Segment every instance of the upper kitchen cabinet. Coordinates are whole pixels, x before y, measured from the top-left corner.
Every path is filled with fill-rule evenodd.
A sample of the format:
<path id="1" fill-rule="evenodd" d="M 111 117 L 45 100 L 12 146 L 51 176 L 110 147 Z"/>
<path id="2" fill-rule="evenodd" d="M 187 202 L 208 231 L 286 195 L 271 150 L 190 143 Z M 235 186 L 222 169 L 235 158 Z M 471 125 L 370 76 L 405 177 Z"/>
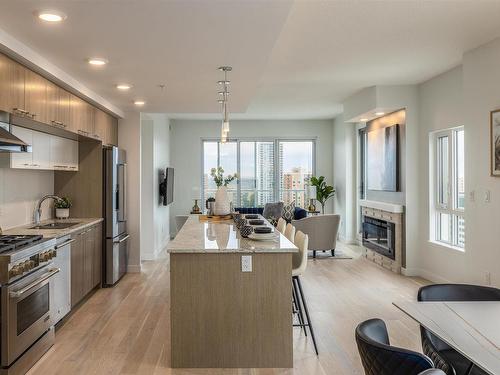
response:
<path id="1" fill-rule="evenodd" d="M 31 117 L 37 121 L 50 124 L 50 120 L 48 119 L 47 106 L 47 87 L 50 82 L 38 74 L 26 68 L 25 73 L 25 109 L 28 113 L 27 115 Z"/>
<path id="2" fill-rule="evenodd" d="M 24 94 L 25 78 L 25 73 L 26 69 L 21 65 L 2 54 L 0 54 L 0 109 L 9 112 L 23 111 L 25 106 Z"/>
<path id="3" fill-rule="evenodd" d="M 70 94 L 70 117 L 69 130 L 74 132 L 85 136 L 92 137 L 94 133 L 94 111 L 92 106 L 80 98 L 75 95 Z"/>
<path id="4" fill-rule="evenodd" d="M 94 128 L 97 138 L 101 140 L 103 145 L 117 145 L 117 120 L 112 116 L 101 110 L 96 108 L 94 114 Z"/>
<path id="5" fill-rule="evenodd" d="M 46 117 L 49 124 L 70 130 L 70 110 L 71 94 L 62 88 L 51 82 L 47 82 L 47 98 L 46 109 L 47 113 Z"/>

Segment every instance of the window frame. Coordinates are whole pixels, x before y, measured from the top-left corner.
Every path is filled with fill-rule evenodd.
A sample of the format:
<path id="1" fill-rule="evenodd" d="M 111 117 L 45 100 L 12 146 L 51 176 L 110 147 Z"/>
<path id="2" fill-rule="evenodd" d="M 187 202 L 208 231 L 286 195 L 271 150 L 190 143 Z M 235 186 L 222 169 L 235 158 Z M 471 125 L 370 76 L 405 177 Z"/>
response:
<path id="1" fill-rule="evenodd" d="M 430 160 L 431 168 L 430 190 L 431 194 L 430 225 L 430 241 L 461 251 L 465 251 L 465 240 L 463 246 L 460 244 L 458 226 L 460 217 L 465 221 L 465 208 L 458 207 L 458 159 L 457 155 L 458 145 L 458 132 L 464 131 L 464 127 L 461 126 L 432 132 L 430 136 L 431 150 L 431 156 Z M 441 151 L 440 139 L 446 137 L 447 139 L 447 169 L 448 179 L 447 186 L 442 186 L 443 180 L 442 170 L 444 157 Z M 449 241 L 440 238 L 442 232 L 440 215 L 449 215 L 450 221 L 450 225 L 448 233 Z M 441 193 L 443 187 L 445 192 L 445 196 L 441 201 Z"/>
<path id="2" fill-rule="evenodd" d="M 227 143 L 236 142 L 237 160 L 237 172 L 239 176 L 241 171 L 240 143 L 245 142 L 272 142 L 273 144 L 274 159 L 273 178 L 274 186 L 272 192 L 274 202 L 280 197 L 280 189 L 279 182 L 280 178 L 279 173 L 280 168 L 279 153 L 279 142 L 312 142 L 312 175 L 316 175 L 317 144 L 317 137 L 256 137 L 240 137 L 238 138 L 232 138 L 227 140 Z M 204 145 L 205 142 L 217 142 L 217 166 L 220 166 L 220 138 L 212 137 L 200 138 L 201 152 L 201 171 L 200 175 L 201 197 L 202 202 L 206 201 L 204 186 L 204 164 L 205 160 Z M 237 202 L 233 205 L 236 207 L 241 207 L 241 182 L 239 178 L 237 181 Z M 242 189 L 245 191 L 249 189 Z"/>

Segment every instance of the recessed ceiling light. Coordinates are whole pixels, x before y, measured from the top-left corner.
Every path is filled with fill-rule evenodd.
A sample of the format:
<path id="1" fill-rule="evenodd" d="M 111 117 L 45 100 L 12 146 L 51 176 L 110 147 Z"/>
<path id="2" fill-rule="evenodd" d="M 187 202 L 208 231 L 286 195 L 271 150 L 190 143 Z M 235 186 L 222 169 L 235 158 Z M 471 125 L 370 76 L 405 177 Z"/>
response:
<path id="1" fill-rule="evenodd" d="M 63 13 L 58 11 L 50 10 L 46 10 L 42 11 L 38 11 L 34 12 L 35 16 L 36 16 L 41 20 L 52 23 L 60 22 L 66 19 L 67 18 L 66 14 Z"/>
<path id="2" fill-rule="evenodd" d="M 134 100 L 134 104 L 138 106 L 142 106 L 145 105 L 145 101 L 140 100 L 136 100 L 135 102 Z"/>
<path id="3" fill-rule="evenodd" d="M 366 118 L 362 118 L 361 117 L 360 122 L 366 122 L 369 120 Z"/>
<path id="4" fill-rule="evenodd" d="M 120 90 L 128 90 L 132 88 L 132 85 L 126 84 L 120 84 L 116 85 L 116 88 Z"/>
<path id="5" fill-rule="evenodd" d="M 87 60 L 89 64 L 96 66 L 102 66 L 107 64 L 108 62 L 108 60 L 103 58 L 95 57 L 94 58 L 90 58 Z"/>
<path id="6" fill-rule="evenodd" d="M 381 116 L 385 114 L 385 112 L 375 112 L 376 117 L 377 116 Z"/>

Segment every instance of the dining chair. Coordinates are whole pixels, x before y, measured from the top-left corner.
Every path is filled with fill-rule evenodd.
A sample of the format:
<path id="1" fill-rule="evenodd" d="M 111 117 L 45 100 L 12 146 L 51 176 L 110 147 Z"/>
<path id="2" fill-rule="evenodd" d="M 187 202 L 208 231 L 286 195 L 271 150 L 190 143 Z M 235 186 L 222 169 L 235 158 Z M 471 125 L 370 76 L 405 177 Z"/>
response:
<path id="1" fill-rule="evenodd" d="M 355 330 L 355 336 L 358 349 L 366 375 L 418 375 L 423 371 L 434 367 L 430 358 L 420 353 L 402 348 L 391 346 L 385 322 L 380 319 L 370 319 L 359 324 Z"/>
<path id="2" fill-rule="evenodd" d="M 294 244 L 298 247 L 299 251 L 297 253 L 293 253 L 292 260 L 292 290 L 294 298 L 294 301 L 298 309 L 299 320 L 299 324 L 295 324 L 294 326 L 298 326 L 304 329 L 304 333 L 308 327 L 311 336 L 316 354 L 318 355 L 318 351 L 313 329 L 307 305 L 299 277 L 305 272 L 307 266 L 308 244 L 308 236 L 299 230 L 294 239 Z"/>
<path id="3" fill-rule="evenodd" d="M 277 230 L 283 234 L 285 234 L 285 229 L 287 224 L 286 220 L 281 217 L 278 219 L 277 226 Z"/>
<path id="4" fill-rule="evenodd" d="M 423 352 L 431 358 L 437 367 L 442 370 L 448 375 L 474 375 L 485 374 L 482 370 L 474 366 L 472 362 L 422 326 L 420 327 Z M 500 301 L 500 289 L 482 286 L 463 284 L 436 284 L 425 286 L 420 288 L 417 295 L 417 300 L 421 302 L 454 301 Z"/>
<path id="5" fill-rule="evenodd" d="M 286 226 L 284 234 L 287 239 L 291 241 L 293 244 L 295 237 L 295 231 L 296 231 L 295 227 L 291 224 L 288 223 Z"/>
<path id="6" fill-rule="evenodd" d="M 433 368 L 435 369 L 429 369 L 422 372 L 418 375 L 446 375 L 442 370 Z"/>

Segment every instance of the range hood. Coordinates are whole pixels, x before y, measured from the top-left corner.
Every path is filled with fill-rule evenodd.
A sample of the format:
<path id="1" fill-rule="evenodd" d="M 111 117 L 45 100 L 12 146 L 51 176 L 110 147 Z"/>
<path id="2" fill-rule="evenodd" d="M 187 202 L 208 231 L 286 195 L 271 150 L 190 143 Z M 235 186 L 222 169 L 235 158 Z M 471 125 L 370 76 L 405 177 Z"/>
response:
<path id="1" fill-rule="evenodd" d="M 29 148 L 30 146 L 10 132 L 11 122 L 11 118 L 9 112 L 0 111 L 0 152 L 29 152 Z"/>

